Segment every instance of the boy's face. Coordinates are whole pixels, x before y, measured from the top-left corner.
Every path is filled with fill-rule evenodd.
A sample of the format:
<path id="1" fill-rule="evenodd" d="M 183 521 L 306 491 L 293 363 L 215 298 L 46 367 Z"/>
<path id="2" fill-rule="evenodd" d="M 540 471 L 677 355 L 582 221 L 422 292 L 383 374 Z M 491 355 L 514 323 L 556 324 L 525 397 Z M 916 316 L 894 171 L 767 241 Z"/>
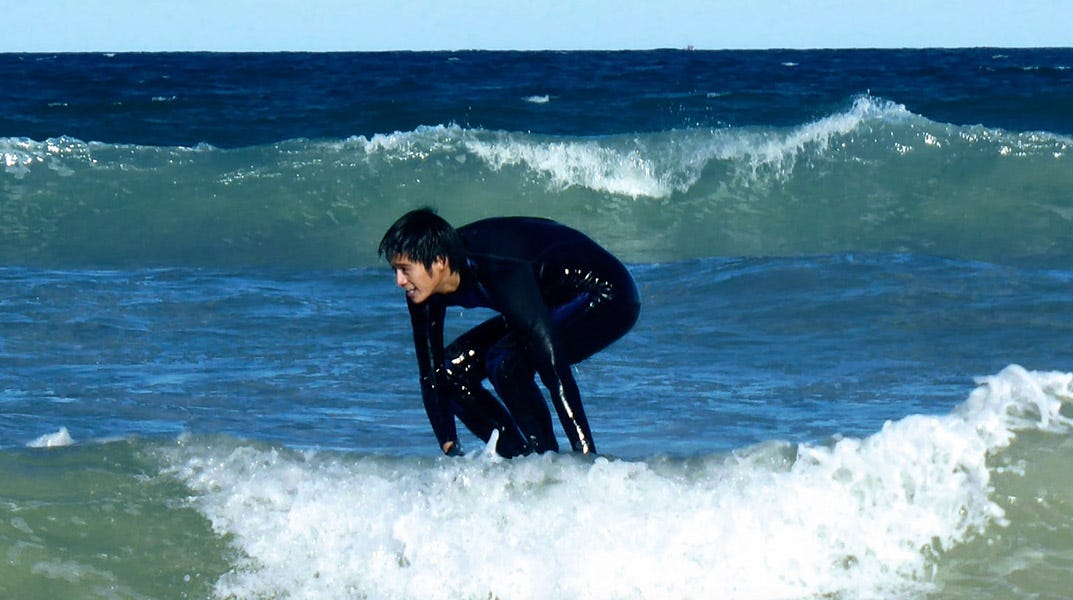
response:
<path id="1" fill-rule="evenodd" d="M 421 304 L 434 294 L 443 292 L 444 284 L 449 273 L 449 269 L 444 258 L 437 258 L 432 264 L 431 269 L 427 269 L 423 264 L 411 260 L 406 256 L 399 256 L 392 259 L 390 263 L 395 273 L 397 286 L 405 290 L 408 299 L 415 304 Z"/>

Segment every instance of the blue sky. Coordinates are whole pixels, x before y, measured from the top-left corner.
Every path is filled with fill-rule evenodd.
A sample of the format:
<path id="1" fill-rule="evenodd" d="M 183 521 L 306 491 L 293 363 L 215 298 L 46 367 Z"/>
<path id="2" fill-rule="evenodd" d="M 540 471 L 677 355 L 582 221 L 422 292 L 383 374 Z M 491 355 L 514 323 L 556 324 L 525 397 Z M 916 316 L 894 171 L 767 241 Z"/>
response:
<path id="1" fill-rule="evenodd" d="M 208 50 L 212 51 L 341 50 L 577 49 L 722 48 L 785 48 L 1027 46 L 1073 46 L 1073 0 L 542 0 L 0 0 L 0 52 Z"/>

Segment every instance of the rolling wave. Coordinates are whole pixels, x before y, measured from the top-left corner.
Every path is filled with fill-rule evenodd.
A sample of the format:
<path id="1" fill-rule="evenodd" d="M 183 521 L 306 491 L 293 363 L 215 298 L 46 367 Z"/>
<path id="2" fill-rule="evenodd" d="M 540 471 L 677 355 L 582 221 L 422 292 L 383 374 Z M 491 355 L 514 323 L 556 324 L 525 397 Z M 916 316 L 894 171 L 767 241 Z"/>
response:
<path id="1" fill-rule="evenodd" d="M 39 141 L 22 138 L 0 138 L 0 263 L 37 266 L 238 265 L 332 268 L 373 265 L 378 236 L 399 213 L 416 205 L 435 205 L 451 221 L 461 222 L 496 214 L 540 214 L 586 230 L 634 263 L 662 262 L 709 256 L 762 256 L 850 252 L 910 252 L 977 260 L 1067 264 L 1073 250 L 1072 138 L 1046 132 L 1018 132 L 929 121 L 896 103 L 861 96 L 846 110 L 800 126 L 675 130 L 594 137 L 554 136 L 438 125 L 402 132 L 336 140 L 296 140 L 241 148 L 144 146 L 88 142 L 66 137 Z"/>

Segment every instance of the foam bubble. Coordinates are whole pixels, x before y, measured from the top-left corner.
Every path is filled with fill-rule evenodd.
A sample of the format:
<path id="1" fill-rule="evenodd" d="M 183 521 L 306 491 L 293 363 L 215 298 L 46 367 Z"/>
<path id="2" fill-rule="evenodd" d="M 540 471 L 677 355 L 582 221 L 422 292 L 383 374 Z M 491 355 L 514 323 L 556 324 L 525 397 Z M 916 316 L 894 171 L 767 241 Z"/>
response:
<path id="1" fill-rule="evenodd" d="M 49 448 L 70 446 L 75 443 L 66 427 L 61 427 L 57 432 L 43 435 L 25 445 L 30 448 Z"/>

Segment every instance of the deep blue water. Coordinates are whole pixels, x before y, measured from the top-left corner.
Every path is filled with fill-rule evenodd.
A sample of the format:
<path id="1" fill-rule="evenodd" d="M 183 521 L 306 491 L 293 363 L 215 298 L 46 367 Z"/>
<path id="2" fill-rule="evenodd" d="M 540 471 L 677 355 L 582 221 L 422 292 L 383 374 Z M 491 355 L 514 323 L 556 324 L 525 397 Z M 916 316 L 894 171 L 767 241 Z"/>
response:
<path id="1" fill-rule="evenodd" d="M 1066 485 L 1073 350 L 1073 50 L 1069 49 L 975 50 L 525 53 L 0 55 L 0 116 L 0 554 L 0 597 L 430 597 L 924 597 L 961 598 L 1061 597 L 1069 587 L 1073 537 L 1073 491 Z M 499 462 L 468 437 L 464 460 L 441 460 L 421 407 L 404 302 L 374 250 L 384 229 L 403 211 L 429 203 L 456 224 L 503 213 L 549 216 L 587 232 L 629 262 L 645 302 L 635 331 L 576 370 L 602 459 L 566 455 Z M 487 316 L 478 310 L 450 313 L 447 333 L 455 335 Z"/>
<path id="2" fill-rule="evenodd" d="M 796 126 L 845 109 L 856 96 L 869 95 L 900 103 L 914 113 L 945 123 L 1073 134 L 1070 49 L 977 49 L 953 50 L 863 50 L 551 52 L 484 52 L 265 54 L 10 54 L 0 57 L 0 78 L 22 82 L 0 96 L 0 131 L 4 136 L 42 139 L 65 135 L 88 141 L 169 146 L 205 143 L 226 147 L 266 144 L 291 139 L 335 139 L 412 130 L 422 125 L 457 124 L 463 127 L 570 136 L 591 136 L 703 127 Z M 524 101 L 547 96 L 547 104 Z"/>

